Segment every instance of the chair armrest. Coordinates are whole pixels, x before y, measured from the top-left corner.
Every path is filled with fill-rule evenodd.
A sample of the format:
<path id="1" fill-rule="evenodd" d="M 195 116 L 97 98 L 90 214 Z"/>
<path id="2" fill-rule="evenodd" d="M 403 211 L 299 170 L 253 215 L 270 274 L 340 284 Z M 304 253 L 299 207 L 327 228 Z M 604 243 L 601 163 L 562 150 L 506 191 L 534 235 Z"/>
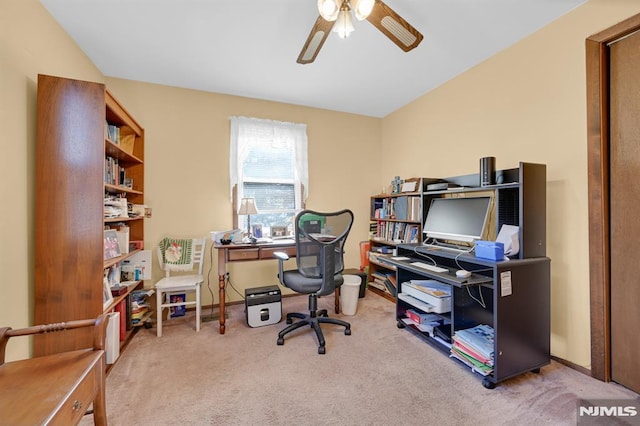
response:
<path id="1" fill-rule="evenodd" d="M 70 321 L 45 325 L 39 325 L 15 330 L 9 327 L 0 328 L 0 365 L 4 364 L 5 356 L 5 351 L 9 338 L 14 337 L 49 333 L 85 327 L 94 327 L 93 338 L 93 350 L 105 350 L 106 329 L 108 321 L 107 315 L 103 314 L 95 319 L 77 320 Z"/>
<path id="2" fill-rule="evenodd" d="M 284 285 L 285 285 L 284 281 L 283 280 L 284 266 L 283 268 L 284 261 L 288 260 L 291 258 L 284 252 L 279 252 L 279 251 L 273 253 L 274 257 L 278 259 L 279 263 L 278 268 L 278 277 L 280 282 Z"/>
<path id="3" fill-rule="evenodd" d="M 274 257 L 276 257 L 278 260 L 283 261 L 289 260 L 291 258 L 284 252 L 279 252 L 279 251 L 273 253 Z"/>

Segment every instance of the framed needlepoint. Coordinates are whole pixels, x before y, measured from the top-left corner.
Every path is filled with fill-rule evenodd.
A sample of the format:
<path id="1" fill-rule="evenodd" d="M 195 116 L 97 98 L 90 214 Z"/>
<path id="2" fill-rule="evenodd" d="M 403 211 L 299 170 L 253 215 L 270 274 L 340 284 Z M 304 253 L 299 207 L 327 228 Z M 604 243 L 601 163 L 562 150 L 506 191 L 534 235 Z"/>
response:
<path id="1" fill-rule="evenodd" d="M 104 261 L 121 255 L 120 249 L 117 236 L 117 232 L 114 230 L 104 230 Z"/>

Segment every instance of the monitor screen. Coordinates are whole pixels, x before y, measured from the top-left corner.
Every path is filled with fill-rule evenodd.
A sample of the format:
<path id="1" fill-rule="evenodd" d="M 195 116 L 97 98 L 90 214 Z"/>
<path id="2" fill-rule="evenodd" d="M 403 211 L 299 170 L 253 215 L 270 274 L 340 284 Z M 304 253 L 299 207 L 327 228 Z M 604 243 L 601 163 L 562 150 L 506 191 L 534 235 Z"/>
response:
<path id="1" fill-rule="evenodd" d="M 458 241 L 470 243 L 476 240 L 481 239 L 483 234 L 489 213 L 491 201 L 491 197 L 487 196 L 485 197 L 451 198 L 436 198 L 432 199 L 423 228 L 423 232 L 427 238 Z"/>

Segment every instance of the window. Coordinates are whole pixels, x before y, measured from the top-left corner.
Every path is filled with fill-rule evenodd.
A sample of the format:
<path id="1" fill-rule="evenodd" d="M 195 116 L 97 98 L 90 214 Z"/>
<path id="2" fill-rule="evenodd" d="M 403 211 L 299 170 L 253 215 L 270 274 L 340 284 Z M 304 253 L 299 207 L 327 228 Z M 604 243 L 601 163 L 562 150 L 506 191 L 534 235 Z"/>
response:
<path id="1" fill-rule="evenodd" d="M 308 170 L 306 125 L 243 117 L 231 117 L 230 145 L 230 174 L 231 192 L 234 205 L 234 212 L 238 211 L 241 199 L 247 197 L 254 198 L 258 213 L 251 216 L 251 225 L 262 225 L 262 236 L 270 236 L 272 227 L 288 227 L 290 232 L 294 215 L 302 209 L 307 196 L 308 186 Z M 247 217 L 236 213 L 237 226 L 246 231 L 247 225 Z"/>

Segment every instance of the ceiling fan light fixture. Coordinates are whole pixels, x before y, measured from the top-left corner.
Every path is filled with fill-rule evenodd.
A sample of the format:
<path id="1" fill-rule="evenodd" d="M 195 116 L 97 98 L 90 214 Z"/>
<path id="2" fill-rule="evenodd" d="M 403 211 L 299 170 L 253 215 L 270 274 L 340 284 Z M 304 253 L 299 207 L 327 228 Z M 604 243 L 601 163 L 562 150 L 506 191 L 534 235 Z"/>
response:
<path id="1" fill-rule="evenodd" d="M 355 14 L 355 15 L 358 20 L 363 20 L 367 18 L 371 13 L 375 3 L 375 0 L 351 0 Z"/>
<path id="2" fill-rule="evenodd" d="M 332 30 L 337 33 L 339 37 L 343 38 L 343 39 L 348 37 L 350 33 L 354 31 L 354 29 L 351 18 L 350 9 L 342 9 L 339 13 L 335 24 Z"/>
<path id="3" fill-rule="evenodd" d="M 323 19 L 327 21 L 332 22 L 336 20 L 340 11 L 341 1 L 337 0 L 318 0 L 317 3 L 318 10 Z"/>

